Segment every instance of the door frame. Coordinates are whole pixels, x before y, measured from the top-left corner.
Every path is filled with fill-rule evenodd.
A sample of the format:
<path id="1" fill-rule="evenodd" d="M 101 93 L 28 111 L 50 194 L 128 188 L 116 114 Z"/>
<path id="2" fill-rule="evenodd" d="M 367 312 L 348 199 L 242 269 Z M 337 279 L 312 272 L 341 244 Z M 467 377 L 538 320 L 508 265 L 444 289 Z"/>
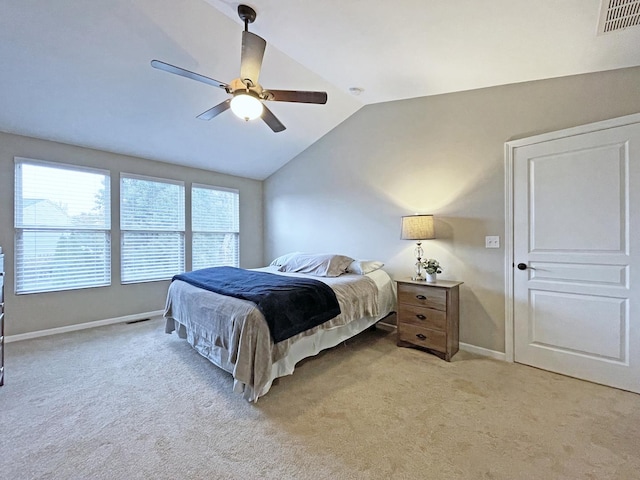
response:
<path id="1" fill-rule="evenodd" d="M 514 187 L 514 157 L 515 149 L 521 147 L 558 139 L 619 127 L 636 123 L 640 123 L 640 113 L 629 115 L 582 125 L 566 129 L 540 134 L 525 138 L 505 142 L 505 232 L 504 236 L 505 254 L 504 266 L 505 270 L 505 360 L 513 363 L 515 355 L 514 343 L 515 339 L 514 324 L 514 265 L 515 261 L 513 252 L 514 248 L 514 224 L 513 209 Z"/>

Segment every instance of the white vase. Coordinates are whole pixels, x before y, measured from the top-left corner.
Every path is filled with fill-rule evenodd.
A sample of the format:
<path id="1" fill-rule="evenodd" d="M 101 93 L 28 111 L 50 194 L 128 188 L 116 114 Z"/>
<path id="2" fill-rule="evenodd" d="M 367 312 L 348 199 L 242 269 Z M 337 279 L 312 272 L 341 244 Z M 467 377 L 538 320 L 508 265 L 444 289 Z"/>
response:
<path id="1" fill-rule="evenodd" d="M 432 274 L 426 273 L 426 282 L 429 283 L 435 283 L 437 280 L 437 274 L 435 273 Z"/>

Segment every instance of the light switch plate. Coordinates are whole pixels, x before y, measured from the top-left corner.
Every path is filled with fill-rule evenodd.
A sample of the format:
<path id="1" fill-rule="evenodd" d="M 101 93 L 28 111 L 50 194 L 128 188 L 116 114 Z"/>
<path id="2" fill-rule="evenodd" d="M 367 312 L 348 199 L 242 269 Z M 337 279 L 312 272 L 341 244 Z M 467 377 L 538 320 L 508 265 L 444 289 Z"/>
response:
<path id="1" fill-rule="evenodd" d="M 485 239 L 485 248 L 500 248 L 500 237 L 498 236 L 486 236 Z"/>

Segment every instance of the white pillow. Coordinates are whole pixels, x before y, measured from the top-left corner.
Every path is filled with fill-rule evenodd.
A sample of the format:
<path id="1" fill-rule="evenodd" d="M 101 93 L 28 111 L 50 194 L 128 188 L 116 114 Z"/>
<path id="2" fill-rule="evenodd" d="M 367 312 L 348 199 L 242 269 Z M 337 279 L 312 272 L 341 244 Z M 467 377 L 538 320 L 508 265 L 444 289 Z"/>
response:
<path id="1" fill-rule="evenodd" d="M 310 254 L 298 253 L 285 260 L 278 270 L 282 272 L 291 272 L 304 273 L 316 276 L 327 277 L 336 277 L 345 273 L 348 266 L 353 262 L 352 258 L 346 256 L 333 254 Z"/>
<path id="2" fill-rule="evenodd" d="M 359 260 L 355 260 L 347 267 L 347 272 L 356 274 L 363 275 L 370 273 L 383 267 L 384 263 L 379 261 Z"/>
<path id="3" fill-rule="evenodd" d="M 294 256 L 302 254 L 302 252 L 292 252 L 278 257 L 273 260 L 270 264 L 270 266 L 280 266 L 287 262 L 288 260 Z"/>

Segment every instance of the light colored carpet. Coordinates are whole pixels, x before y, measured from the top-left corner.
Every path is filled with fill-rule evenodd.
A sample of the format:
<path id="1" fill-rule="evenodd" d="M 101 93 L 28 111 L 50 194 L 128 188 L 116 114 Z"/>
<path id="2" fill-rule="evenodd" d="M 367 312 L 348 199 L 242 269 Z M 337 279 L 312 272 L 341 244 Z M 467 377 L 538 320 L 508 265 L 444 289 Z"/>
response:
<path id="1" fill-rule="evenodd" d="M 373 330 L 301 364 L 293 375 L 280 380 L 255 406 L 232 393 L 232 378 L 198 355 L 185 341 L 163 333 L 162 319 L 130 325 L 122 324 L 8 344 L 6 385 L 0 389 L 0 479 L 517 479 L 640 479 L 640 396 L 522 366 L 459 353 L 450 364 L 420 351 L 396 347 L 393 333 Z"/>

